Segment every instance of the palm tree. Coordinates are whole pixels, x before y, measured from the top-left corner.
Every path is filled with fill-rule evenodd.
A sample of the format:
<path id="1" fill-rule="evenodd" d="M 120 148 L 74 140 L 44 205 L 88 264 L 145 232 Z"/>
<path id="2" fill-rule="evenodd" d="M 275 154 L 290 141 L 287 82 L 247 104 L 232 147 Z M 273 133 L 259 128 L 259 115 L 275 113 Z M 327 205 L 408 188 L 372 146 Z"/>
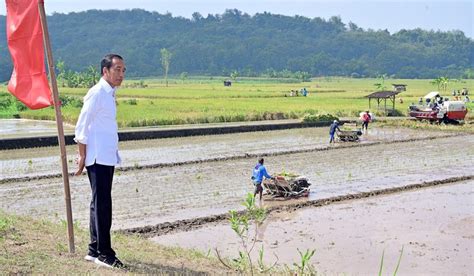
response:
<path id="1" fill-rule="evenodd" d="M 449 83 L 452 82 L 457 81 L 453 79 L 453 80 L 445 76 L 443 77 L 439 77 L 430 82 L 433 85 L 437 85 L 439 91 L 440 90 L 442 89 L 446 94 L 446 92 L 448 88 Z"/>
<path id="2" fill-rule="evenodd" d="M 168 87 L 168 75 L 170 63 L 171 61 L 172 53 L 165 48 L 163 48 L 160 50 L 161 54 L 161 62 L 164 70 L 165 76 L 166 87 Z"/>
<path id="3" fill-rule="evenodd" d="M 374 85 L 378 90 L 382 91 L 386 89 L 386 86 L 384 84 L 385 78 L 387 78 L 387 74 L 382 74 L 377 77 L 379 78 L 381 82 L 379 83 L 375 83 Z"/>

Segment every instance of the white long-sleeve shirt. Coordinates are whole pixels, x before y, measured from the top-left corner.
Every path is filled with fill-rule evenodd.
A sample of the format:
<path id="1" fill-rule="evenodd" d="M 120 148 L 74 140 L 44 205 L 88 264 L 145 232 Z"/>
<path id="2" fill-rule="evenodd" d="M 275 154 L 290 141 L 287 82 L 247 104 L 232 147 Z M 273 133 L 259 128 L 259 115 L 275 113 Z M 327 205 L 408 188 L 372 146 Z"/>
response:
<path id="1" fill-rule="evenodd" d="M 75 137 L 74 139 L 77 143 L 86 144 L 86 153 L 85 166 L 89 166 L 95 163 L 103 165 L 114 166 L 120 163 L 120 159 L 118 151 L 118 128 L 116 120 L 116 110 L 115 93 L 116 89 L 110 86 L 108 82 L 101 78 L 99 82 L 89 90 L 85 97 L 83 106 L 75 128 Z"/>

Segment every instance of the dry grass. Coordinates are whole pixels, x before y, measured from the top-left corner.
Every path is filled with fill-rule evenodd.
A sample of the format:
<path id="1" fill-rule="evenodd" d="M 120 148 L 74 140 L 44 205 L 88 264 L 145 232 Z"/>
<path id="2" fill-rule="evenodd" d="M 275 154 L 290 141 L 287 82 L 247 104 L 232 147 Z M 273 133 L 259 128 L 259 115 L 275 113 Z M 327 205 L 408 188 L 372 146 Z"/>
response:
<path id="1" fill-rule="evenodd" d="M 474 133 L 474 121 L 470 120 L 466 120 L 464 124 L 457 125 L 449 124 L 442 124 L 432 123 L 425 121 L 421 121 L 413 119 L 401 119 L 399 120 L 381 120 L 377 121 L 377 126 L 403 127 L 415 129 L 421 129 L 438 131 L 451 132 Z"/>
<path id="2" fill-rule="evenodd" d="M 134 236 L 127 236 L 120 234 L 114 234 L 112 242 L 122 261 L 128 266 L 128 270 L 121 270 L 101 268 L 94 264 L 82 259 L 87 251 L 88 238 L 88 232 L 75 226 L 76 253 L 72 254 L 68 253 L 67 237 L 65 224 L 55 224 L 45 220 L 35 220 L 31 218 L 8 215 L 0 210 L 0 272 L 10 274 L 56 274 L 60 273 L 77 274 L 91 273 L 108 274 L 136 273 L 143 274 L 221 274 L 230 273 L 222 267 L 215 258 L 195 251 L 160 246 L 148 240 Z"/>

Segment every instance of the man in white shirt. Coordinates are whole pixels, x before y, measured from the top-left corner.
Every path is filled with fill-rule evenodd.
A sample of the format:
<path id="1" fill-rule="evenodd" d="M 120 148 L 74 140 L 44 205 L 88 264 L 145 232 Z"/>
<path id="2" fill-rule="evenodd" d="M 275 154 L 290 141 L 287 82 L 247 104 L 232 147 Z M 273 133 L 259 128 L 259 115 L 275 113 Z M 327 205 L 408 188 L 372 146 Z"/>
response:
<path id="1" fill-rule="evenodd" d="M 112 223 L 112 200 L 111 195 L 112 183 L 115 165 L 120 164 L 120 158 L 118 152 L 118 128 L 116 120 L 116 105 L 115 94 L 117 87 L 121 85 L 125 75 L 126 68 L 122 57 L 115 54 L 107 54 L 101 62 L 101 72 L 102 76 L 98 83 L 90 89 L 84 98 L 84 103 L 75 128 L 75 140 L 79 148 L 78 170 L 74 175 L 81 175 L 85 167 L 88 175 L 92 191 L 92 198 L 90 206 L 90 232 L 91 240 L 88 254 L 85 259 L 107 267 L 123 267 L 122 263 L 117 257 L 111 246 L 110 230 Z"/>

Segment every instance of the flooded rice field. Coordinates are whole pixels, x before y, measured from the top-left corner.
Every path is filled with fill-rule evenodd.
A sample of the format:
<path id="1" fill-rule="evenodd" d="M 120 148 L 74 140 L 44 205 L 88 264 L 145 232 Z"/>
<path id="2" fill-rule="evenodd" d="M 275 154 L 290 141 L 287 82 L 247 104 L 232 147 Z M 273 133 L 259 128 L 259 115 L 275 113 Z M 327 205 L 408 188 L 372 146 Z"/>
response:
<path id="1" fill-rule="evenodd" d="M 276 254 L 279 259 L 278 263 L 290 265 L 300 261 L 298 251 L 317 250 L 311 261 L 319 273 L 334 275 L 346 274 L 357 275 L 377 275 L 382 255 L 384 254 L 384 272 L 394 273 L 402 247 L 403 251 L 399 275 L 470 275 L 474 269 L 474 180 L 458 183 L 366 199 L 355 200 L 314 208 L 305 208 L 290 212 L 273 212 L 258 229 L 256 248 L 264 247 L 266 264 L 274 263 Z M 231 229 L 229 223 L 223 222 L 188 232 L 181 232 L 151 238 L 156 242 L 164 245 L 195 249 L 205 252 L 217 250 L 225 257 L 237 257 L 240 245 L 237 236 Z M 255 234 L 255 228 L 251 228 L 250 233 Z M 252 256 L 257 259 L 257 249 Z"/>
<path id="2" fill-rule="evenodd" d="M 298 129 L 258 132 L 227 134 L 223 135 L 201 136 L 133 141 L 120 142 L 120 151 L 123 162 L 117 169 L 137 168 L 145 166 L 154 167 L 178 165 L 186 162 L 191 163 L 200 161 L 233 159 L 247 156 L 254 157 L 260 154 L 278 154 L 288 152 L 298 152 L 323 150 L 328 148 L 328 128 L 305 128 Z M 31 149 L 9 150 L 0 151 L 0 183 L 10 178 L 41 177 L 59 175 L 61 171 L 58 146 Z M 372 128 L 367 135 L 363 135 L 359 143 L 339 143 L 332 147 L 354 146 L 377 143 L 384 143 L 396 141 L 405 141 L 459 135 L 455 133 L 448 134 L 440 132 L 390 128 Z M 66 150 L 70 173 L 74 171 L 77 152 L 77 146 L 67 146 Z"/>
<path id="3" fill-rule="evenodd" d="M 326 128 L 277 131 L 129 142 L 121 144 L 123 158 L 130 166 L 134 162 L 169 163 L 219 157 L 226 157 L 218 160 L 141 169 L 137 167 L 126 171 L 117 170 L 114 180 L 113 196 L 114 202 L 114 229 L 140 227 L 173 221 L 226 213 L 230 209 L 241 209 L 240 203 L 245 194 L 253 189 L 250 179 L 250 172 L 256 161 L 256 157 L 244 157 L 248 153 L 263 154 L 307 147 L 308 151 L 274 155 L 266 157 L 266 166 L 270 173 L 288 171 L 307 176 L 313 185 L 309 198 L 302 200 L 314 200 L 351 193 L 357 193 L 455 177 L 471 175 L 474 157 L 474 135 L 454 135 L 447 137 L 435 132 L 386 129 L 374 129 L 362 138 L 362 144 L 352 143 L 353 147 L 346 147 L 342 143 L 328 149 Z M 56 165 L 48 164 L 55 159 L 53 149 L 38 149 L 2 151 L 2 176 L 5 180 L 0 185 L 0 207 L 10 212 L 57 219 L 64 217 L 64 201 L 62 179 L 58 177 L 9 181 L 8 177 L 23 175 L 21 163 L 28 163 L 29 158 L 34 159 L 31 170 L 31 176 L 40 168 L 44 168 L 43 174 L 51 173 Z M 70 178 L 72 202 L 74 217 L 83 226 L 87 225 L 90 188 L 86 175 Z M 403 136 L 407 142 L 388 143 Z M 319 147 L 328 150 L 311 150 Z M 232 157 L 237 155 L 244 155 L 237 158 Z"/>
<path id="4" fill-rule="evenodd" d="M 55 121 L 36 120 L 20 119 L 0 119 L 0 138 L 4 138 L 25 137 L 39 135 L 57 135 L 57 126 Z M 63 124 L 64 131 L 68 133 L 74 131 L 74 126 L 67 124 Z"/>
<path id="5" fill-rule="evenodd" d="M 114 179 L 113 196 L 114 230 L 141 229 L 157 243 L 198 249 L 205 252 L 216 247 L 226 256 L 234 256 L 237 251 L 237 239 L 224 219 L 229 209 L 242 210 L 241 202 L 247 193 L 254 190 L 249 177 L 258 155 L 264 155 L 269 173 L 285 171 L 305 175 L 312 184 L 309 197 L 283 201 L 265 197 L 264 206 L 271 210 L 269 217 L 258 233 L 258 246 L 264 245 L 268 264 L 273 262 L 273 252 L 278 256 L 280 264 L 293 264 L 299 256 L 297 250 L 316 249 L 316 253 L 311 261 L 320 273 L 377 274 L 383 250 L 386 271 L 393 271 L 402 245 L 404 249 L 400 270 L 401 274 L 466 275 L 473 271 L 474 229 L 474 134 L 469 134 L 388 128 L 372 128 L 355 143 L 339 143 L 329 146 L 327 128 L 307 128 L 272 131 L 120 142 L 123 163 L 117 169 Z M 8 212 L 59 221 L 65 218 L 64 194 L 57 147 L 0 151 L 0 208 Z M 73 216 L 80 226 L 87 228 L 90 191 L 87 175 L 70 178 Z M 67 147 L 70 173 L 75 170 L 75 146 Z M 175 230 L 166 232 L 166 225 Z"/>

